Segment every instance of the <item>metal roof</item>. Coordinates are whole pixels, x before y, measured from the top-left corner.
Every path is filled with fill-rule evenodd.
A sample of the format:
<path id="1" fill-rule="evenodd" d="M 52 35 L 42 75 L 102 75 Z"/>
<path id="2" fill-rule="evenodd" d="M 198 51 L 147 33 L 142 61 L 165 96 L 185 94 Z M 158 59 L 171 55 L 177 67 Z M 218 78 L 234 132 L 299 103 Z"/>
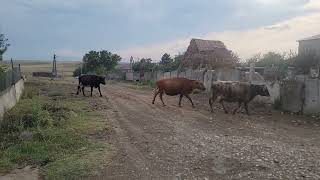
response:
<path id="1" fill-rule="evenodd" d="M 302 41 L 313 40 L 320 39 L 320 34 L 313 36 L 299 40 L 297 41 Z"/>

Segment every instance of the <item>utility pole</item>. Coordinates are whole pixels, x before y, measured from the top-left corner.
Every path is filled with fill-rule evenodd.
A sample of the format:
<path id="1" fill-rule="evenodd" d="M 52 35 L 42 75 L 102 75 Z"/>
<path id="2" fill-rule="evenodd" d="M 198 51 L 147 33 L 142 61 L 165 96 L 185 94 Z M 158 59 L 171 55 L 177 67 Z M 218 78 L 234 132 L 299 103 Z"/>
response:
<path id="1" fill-rule="evenodd" d="M 11 63 L 12 71 L 11 69 L 12 75 L 12 85 L 16 84 L 15 83 L 14 74 L 14 69 L 13 60 L 11 57 Z"/>
<path id="2" fill-rule="evenodd" d="M 56 54 L 54 54 L 53 61 L 53 65 L 52 74 L 53 76 L 57 76 L 57 72 L 56 61 Z"/>
<path id="3" fill-rule="evenodd" d="M 255 64 L 253 63 L 250 64 L 249 78 L 250 83 L 252 83 L 254 74 L 255 74 Z"/>
<path id="4" fill-rule="evenodd" d="M 133 67 L 133 61 L 134 61 L 132 56 L 131 55 L 130 62 L 130 71 L 132 71 Z"/>
<path id="5" fill-rule="evenodd" d="M 80 77 L 83 73 L 83 69 L 82 71 L 83 67 L 83 63 L 80 63 L 80 71 L 81 69 Z"/>

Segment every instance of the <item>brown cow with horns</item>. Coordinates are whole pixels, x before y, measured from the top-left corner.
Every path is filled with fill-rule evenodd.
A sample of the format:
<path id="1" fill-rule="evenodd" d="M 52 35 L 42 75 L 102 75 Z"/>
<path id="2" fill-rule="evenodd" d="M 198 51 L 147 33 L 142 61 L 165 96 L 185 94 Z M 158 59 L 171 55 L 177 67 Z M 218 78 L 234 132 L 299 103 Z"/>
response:
<path id="1" fill-rule="evenodd" d="M 239 108 L 240 108 L 242 103 L 244 103 L 245 109 L 247 114 L 249 115 L 248 107 L 248 103 L 258 95 L 263 96 L 270 96 L 266 85 L 261 85 L 251 84 L 246 82 L 226 81 L 216 81 L 218 82 L 214 82 L 211 88 L 211 96 L 209 100 L 209 103 L 211 108 L 211 112 L 213 112 L 213 107 L 212 109 L 213 102 L 218 98 L 216 97 L 220 97 L 219 103 L 221 104 L 226 114 L 228 112 L 224 106 L 223 102 L 225 101 L 230 102 L 238 102 L 238 106 L 235 110 L 234 108 L 233 114 L 235 114 Z"/>
<path id="2" fill-rule="evenodd" d="M 190 100 L 193 108 L 194 106 L 192 100 L 189 95 L 194 89 L 198 89 L 204 91 L 205 89 L 204 85 L 202 82 L 194 80 L 188 80 L 190 79 L 175 77 L 177 78 L 173 78 L 163 79 L 156 82 L 156 88 L 154 91 L 154 97 L 152 103 L 153 105 L 158 94 L 160 94 L 160 99 L 162 102 L 163 106 L 165 106 L 164 102 L 162 97 L 164 93 L 170 96 L 173 96 L 180 95 L 179 102 L 179 107 L 181 107 L 181 101 L 184 95 L 186 97 Z"/>

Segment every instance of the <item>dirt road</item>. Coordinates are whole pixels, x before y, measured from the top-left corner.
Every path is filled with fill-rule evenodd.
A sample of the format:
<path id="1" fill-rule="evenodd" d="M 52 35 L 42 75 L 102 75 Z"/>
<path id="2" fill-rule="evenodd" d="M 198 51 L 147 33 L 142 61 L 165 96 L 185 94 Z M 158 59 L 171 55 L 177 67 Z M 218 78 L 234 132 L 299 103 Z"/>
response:
<path id="1" fill-rule="evenodd" d="M 225 179 L 320 179 L 320 122 L 301 116 L 285 115 L 275 112 L 270 115 L 265 111 L 254 113 L 249 117 L 241 113 L 233 116 L 224 114 L 218 107 L 214 114 L 209 113 L 209 109 L 205 97 L 201 95 L 193 95 L 196 106 L 194 110 L 185 98 L 181 108 L 177 107 L 178 97 L 163 96 L 167 106 L 163 107 L 158 98 L 155 105 L 151 105 L 152 95 L 152 90 L 137 90 L 130 88 L 125 84 L 116 83 L 105 87 L 103 91 L 104 98 L 96 98 L 96 102 L 99 106 L 103 105 L 107 106 L 106 111 L 108 123 L 112 124 L 112 131 L 107 139 L 119 150 L 108 166 L 97 179 Z"/>

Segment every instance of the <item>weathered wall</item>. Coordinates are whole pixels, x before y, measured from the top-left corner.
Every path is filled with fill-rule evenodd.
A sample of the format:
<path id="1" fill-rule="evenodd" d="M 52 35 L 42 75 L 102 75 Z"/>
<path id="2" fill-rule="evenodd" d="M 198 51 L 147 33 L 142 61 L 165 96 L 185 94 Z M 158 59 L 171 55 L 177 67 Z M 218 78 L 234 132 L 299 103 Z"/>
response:
<path id="1" fill-rule="evenodd" d="M 206 86 L 206 91 L 209 92 L 211 88 L 212 83 L 214 76 L 214 71 L 212 70 L 208 70 L 204 75 L 204 81 L 203 81 L 205 88 Z"/>
<path id="2" fill-rule="evenodd" d="M 283 110 L 292 112 L 299 113 L 303 112 L 303 108 L 304 90 L 304 83 L 302 82 L 297 81 L 293 80 L 286 80 L 288 81 L 283 81 L 281 84 L 280 92 L 282 108 Z"/>
<path id="3" fill-rule="evenodd" d="M 303 53 L 305 51 L 314 51 L 318 54 L 320 55 L 320 39 L 316 39 L 314 40 L 300 41 L 299 44 L 299 53 Z"/>
<path id="4" fill-rule="evenodd" d="M 8 88 L 0 93 L 0 120 L 4 119 L 3 118 L 4 113 L 14 107 L 20 98 L 23 92 L 24 86 L 24 81 L 25 80 L 21 79 L 15 85 Z"/>
<path id="5" fill-rule="evenodd" d="M 320 113 L 320 80 L 318 79 L 309 79 L 305 81 L 305 93 L 304 106 L 303 110 L 305 114 L 307 114 Z"/>
<path id="6" fill-rule="evenodd" d="M 272 82 L 269 81 L 267 82 L 266 83 L 270 96 L 270 98 L 269 98 L 272 103 L 279 99 L 280 99 L 280 83 L 278 81 Z"/>
<path id="7" fill-rule="evenodd" d="M 226 81 L 240 81 L 240 71 L 236 69 L 231 69 L 221 68 L 223 69 L 218 69 L 215 71 L 217 79 L 217 80 Z"/>
<path id="8" fill-rule="evenodd" d="M 300 77 L 295 80 L 293 80 L 283 81 L 281 85 L 281 95 L 282 108 L 285 110 L 292 112 L 302 112 L 305 114 L 311 114 L 320 113 L 320 80 L 318 79 L 311 79 Z"/>
<path id="9" fill-rule="evenodd" d="M 126 72 L 126 80 L 131 81 L 135 80 L 133 79 L 134 77 L 133 72 Z"/>

